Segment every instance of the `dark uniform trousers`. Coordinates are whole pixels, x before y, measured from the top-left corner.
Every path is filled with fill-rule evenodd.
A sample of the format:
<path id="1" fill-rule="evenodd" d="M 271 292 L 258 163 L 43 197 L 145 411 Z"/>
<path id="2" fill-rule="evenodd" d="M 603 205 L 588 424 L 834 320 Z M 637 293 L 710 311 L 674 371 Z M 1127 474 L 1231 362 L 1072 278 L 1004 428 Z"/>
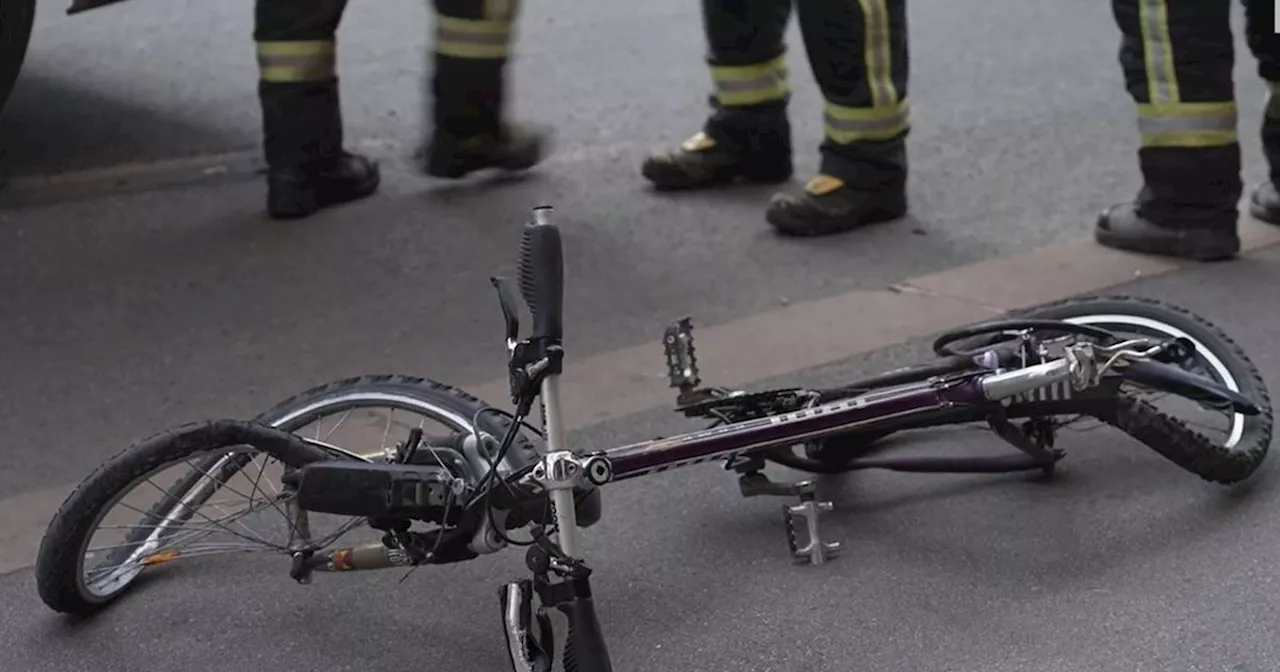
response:
<path id="1" fill-rule="evenodd" d="M 1242 194 L 1241 153 L 1237 135 L 1237 111 L 1233 80 L 1234 46 L 1230 24 L 1231 3 L 1226 0 L 1113 0 L 1113 11 L 1123 36 L 1119 57 L 1128 91 L 1135 100 L 1141 141 L 1138 156 L 1145 183 L 1137 202 L 1138 214 L 1162 224 L 1195 226 L 1219 221 L 1234 227 L 1238 202 Z M 1257 72 L 1271 90 L 1260 134 L 1272 181 L 1280 179 L 1280 37 L 1274 34 L 1274 0 L 1245 0 L 1247 42 L 1258 63 Z"/>
<path id="2" fill-rule="evenodd" d="M 825 101 L 821 172 L 840 178 L 852 187 L 869 189 L 902 184 L 907 170 L 905 139 L 909 130 L 908 71 L 906 0 L 793 0 L 812 69 Z M 792 11 L 792 0 L 702 0 L 703 19 L 710 51 L 708 57 L 714 88 L 711 104 L 716 109 L 703 130 L 716 141 L 749 147 L 771 137 L 790 151 L 789 127 L 785 110 L 790 94 L 785 56 L 784 34 Z"/>
<path id="3" fill-rule="evenodd" d="M 264 150 L 269 166 L 299 166 L 333 157 L 342 149 L 343 137 L 337 72 L 335 36 L 348 0 L 256 0 L 255 35 L 260 76 L 259 88 L 264 130 Z M 495 130 L 501 118 L 503 102 L 503 76 L 517 11 L 516 0 L 434 0 L 436 27 L 431 58 L 434 71 L 431 78 L 432 120 L 437 131 L 462 137 Z"/>

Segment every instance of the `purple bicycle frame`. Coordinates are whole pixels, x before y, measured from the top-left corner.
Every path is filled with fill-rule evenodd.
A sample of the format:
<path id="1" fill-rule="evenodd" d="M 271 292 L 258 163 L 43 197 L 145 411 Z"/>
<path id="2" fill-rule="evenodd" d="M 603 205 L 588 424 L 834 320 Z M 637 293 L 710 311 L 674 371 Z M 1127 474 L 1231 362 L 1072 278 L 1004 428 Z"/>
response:
<path id="1" fill-rule="evenodd" d="M 613 480 L 618 481 L 758 450 L 787 445 L 840 433 L 890 419 L 898 419 L 958 406 L 990 403 L 981 383 L 981 375 L 941 383 L 925 383 L 897 389 L 877 391 L 796 411 L 609 449 L 605 453 L 613 467 Z"/>

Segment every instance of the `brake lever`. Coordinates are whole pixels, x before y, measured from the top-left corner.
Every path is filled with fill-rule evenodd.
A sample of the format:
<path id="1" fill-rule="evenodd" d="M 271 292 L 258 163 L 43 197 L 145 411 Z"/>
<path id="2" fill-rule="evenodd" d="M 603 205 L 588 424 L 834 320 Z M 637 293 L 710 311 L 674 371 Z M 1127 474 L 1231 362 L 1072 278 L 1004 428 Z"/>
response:
<path id="1" fill-rule="evenodd" d="M 519 337 L 519 320 L 515 297 L 511 281 L 504 277 L 494 276 L 490 279 L 498 294 L 500 306 L 504 318 L 506 343 L 509 355 L 514 353 Z"/>

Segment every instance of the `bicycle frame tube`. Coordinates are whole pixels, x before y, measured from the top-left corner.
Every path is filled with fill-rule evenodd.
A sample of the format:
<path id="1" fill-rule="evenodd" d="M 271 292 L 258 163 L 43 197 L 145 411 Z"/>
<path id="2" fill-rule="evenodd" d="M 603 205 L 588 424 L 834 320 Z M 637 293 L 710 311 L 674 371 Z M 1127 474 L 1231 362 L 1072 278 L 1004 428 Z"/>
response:
<path id="1" fill-rule="evenodd" d="M 919 384 L 897 389 L 878 391 L 801 410 L 614 448 L 605 452 L 613 465 L 613 480 L 618 481 L 758 450 L 794 444 L 868 426 L 880 421 L 920 414 L 956 406 L 988 404 L 990 400 L 983 386 L 983 378 L 975 376 L 947 382 Z"/>

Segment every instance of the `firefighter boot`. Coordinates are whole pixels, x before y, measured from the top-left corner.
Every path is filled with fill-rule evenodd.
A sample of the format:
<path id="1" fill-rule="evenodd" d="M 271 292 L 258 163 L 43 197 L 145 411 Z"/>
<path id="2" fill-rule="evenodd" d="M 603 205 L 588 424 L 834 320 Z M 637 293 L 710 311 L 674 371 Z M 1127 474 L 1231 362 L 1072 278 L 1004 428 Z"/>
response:
<path id="1" fill-rule="evenodd" d="M 779 234 L 795 236 L 823 236 L 849 231 L 863 226 L 900 219 L 907 213 L 906 190 L 907 161 L 904 141 L 900 139 L 878 142 L 864 142 L 841 146 L 828 140 L 824 142 L 822 168 L 819 175 L 810 180 L 802 193 L 796 195 L 781 193 L 774 196 L 766 211 L 766 219 Z"/>
<path id="2" fill-rule="evenodd" d="M 1237 229 L 1238 203 L 1241 193 L 1239 144 L 1199 148 L 1148 147 L 1139 150 L 1139 158 L 1144 176 L 1144 185 L 1134 202 L 1113 206 L 1102 213 L 1095 226 L 1095 240 L 1104 246 L 1135 252 L 1175 257 L 1198 261 L 1213 261 L 1231 258 L 1239 251 L 1240 242 Z"/>
<path id="3" fill-rule="evenodd" d="M 424 172 L 430 176 L 449 179 L 458 179 L 477 171 L 491 168 L 509 171 L 522 171 L 534 167 L 542 161 L 546 153 L 550 135 L 548 131 L 521 124 L 502 124 L 493 129 L 469 134 L 450 133 L 437 128 L 425 149 Z"/>
<path id="4" fill-rule="evenodd" d="M 521 171 L 534 167 L 543 160 L 550 143 L 550 130 L 504 121 L 505 74 L 514 16 L 514 9 L 486 18 L 460 18 L 442 13 L 437 16 L 438 30 L 432 55 L 432 75 L 426 87 L 432 98 L 430 103 L 432 131 L 420 154 L 423 172 L 433 177 L 457 179 L 483 169 Z M 462 9 L 437 0 L 437 8 Z"/>
<path id="5" fill-rule="evenodd" d="M 1269 168 L 1268 181 L 1257 187 L 1251 194 L 1249 206 L 1250 213 L 1255 219 L 1270 224 L 1280 226 L 1280 191 L 1276 188 L 1280 181 L 1280 119 L 1275 117 L 1280 115 L 1280 111 L 1271 112 L 1272 104 L 1280 109 L 1280 104 L 1273 102 L 1268 105 L 1268 115 L 1264 117 L 1261 134 L 1264 154 Z"/>
<path id="6" fill-rule="evenodd" d="M 268 168 L 267 211 L 275 219 L 292 219 L 306 217 L 326 207 L 367 197 L 376 191 L 381 180 L 378 166 L 367 158 L 344 151 L 337 81 L 325 82 L 262 82 L 259 90 L 264 122 L 264 147 Z"/>
<path id="7" fill-rule="evenodd" d="M 377 164 L 363 156 L 343 151 L 336 156 L 308 165 L 270 170 L 268 176 L 268 212 L 275 219 L 294 219 L 309 216 L 323 208 L 364 198 L 376 192 L 380 181 L 380 172 Z"/>
<path id="8" fill-rule="evenodd" d="M 775 109 L 748 112 L 739 110 L 716 112 L 699 132 L 673 151 L 651 154 L 642 165 L 641 174 L 658 190 L 692 190 L 741 183 L 777 184 L 791 178 L 793 171 L 789 121 L 782 106 Z"/>

